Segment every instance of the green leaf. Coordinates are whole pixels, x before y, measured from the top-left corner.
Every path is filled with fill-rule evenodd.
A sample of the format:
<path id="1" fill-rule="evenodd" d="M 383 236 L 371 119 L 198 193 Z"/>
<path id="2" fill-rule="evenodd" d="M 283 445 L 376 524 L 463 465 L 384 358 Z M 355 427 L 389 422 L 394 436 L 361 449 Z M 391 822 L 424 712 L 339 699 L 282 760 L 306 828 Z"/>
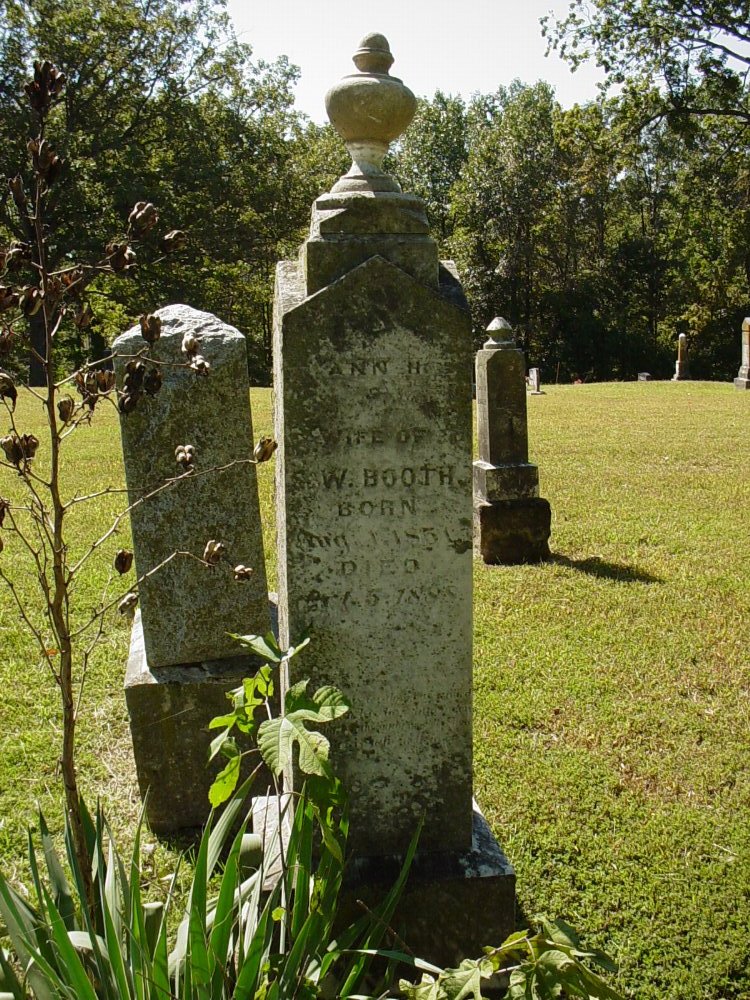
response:
<path id="1" fill-rule="evenodd" d="M 310 638 L 306 637 L 296 646 L 290 646 L 288 650 L 284 653 L 284 657 L 287 661 L 295 656 L 310 643 Z"/>
<path id="2" fill-rule="evenodd" d="M 240 855 L 249 815 L 242 824 L 233 842 L 223 871 L 218 898 L 215 906 L 208 915 L 208 922 L 212 925 L 209 942 L 209 951 L 211 967 L 212 996 L 221 997 L 223 984 L 232 966 L 232 933 L 235 922 L 235 911 L 242 901 L 237 897 L 240 880 Z"/>
<path id="3" fill-rule="evenodd" d="M 211 762 L 221 752 L 224 745 L 230 737 L 230 729 L 226 728 L 212 740 L 209 749 L 209 753 L 208 762 Z"/>
<path id="4" fill-rule="evenodd" d="M 40 918 L 10 886 L 0 871 L 0 912 L 6 928 L 6 932 L 10 938 L 16 955 L 24 968 L 28 969 L 28 978 L 37 1000 L 53 1000 L 54 992 L 32 955 L 36 958 L 36 952 L 34 948 L 35 928 L 40 922 Z"/>
<path id="5" fill-rule="evenodd" d="M 243 809 L 246 809 L 246 800 L 256 773 L 255 771 L 235 792 L 223 810 L 217 822 L 212 826 L 210 821 L 205 830 L 201 842 L 202 847 L 204 838 L 209 838 L 205 866 L 205 879 L 210 877 L 219 859 L 223 847 L 231 830 Z M 174 947 L 168 958 L 170 975 L 175 977 L 183 966 L 187 952 L 190 905 L 178 928 Z M 195 873 L 190 895 L 192 899 L 193 891 L 201 891 L 205 894 L 205 883 L 202 890 L 196 888 L 197 875 Z"/>
<path id="6" fill-rule="evenodd" d="M 299 748 L 299 767 L 304 773 L 322 775 L 331 775 L 328 759 L 329 743 L 323 735 L 315 731 L 308 731 L 305 725 L 305 718 L 293 715 L 263 721 L 258 732 L 258 746 L 265 762 L 274 773 L 278 775 L 291 766 L 293 755 L 293 747 L 296 742 Z"/>
<path id="7" fill-rule="evenodd" d="M 524 963 L 511 973 L 508 992 L 508 1000 L 538 1000 L 539 996 L 534 984 L 535 976 L 535 965 L 532 963 Z"/>
<path id="8" fill-rule="evenodd" d="M 444 996 L 440 991 L 440 987 L 437 981 L 428 974 L 424 974 L 421 982 L 415 985 L 406 980 L 399 980 L 399 988 L 406 1000 L 444 1000 Z"/>
<path id="9" fill-rule="evenodd" d="M 310 721 L 321 722 L 331 721 L 344 715 L 349 709 L 349 704 L 339 689 L 332 686 L 324 686 L 316 690 L 312 696 L 308 695 L 306 690 L 309 680 L 301 680 L 290 688 L 287 692 L 284 701 L 285 715 L 296 714 Z"/>
<path id="10" fill-rule="evenodd" d="M 564 945 L 577 950 L 581 947 L 579 937 L 576 931 L 562 919 L 558 918 L 551 921 L 543 917 L 540 920 L 548 937 L 556 943 Z"/>
<path id="11" fill-rule="evenodd" d="M 563 987 L 571 994 L 577 996 L 581 995 L 577 983 L 578 979 L 575 961 L 562 951 L 551 949 L 544 952 L 536 961 L 536 977 L 540 988 L 541 996 L 546 999 L 555 1000 L 562 995 Z"/>
<path id="12" fill-rule="evenodd" d="M 329 741 L 319 732 L 307 729 L 307 722 L 325 723 L 341 716 L 348 710 L 348 704 L 339 690 L 329 686 L 321 687 L 311 698 L 306 691 L 308 680 L 302 680 L 288 690 L 285 697 L 285 710 L 284 715 L 263 721 L 258 731 L 258 746 L 265 762 L 278 775 L 291 766 L 294 744 L 298 746 L 298 761 L 300 770 L 308 774 L 333 777 L 328 763 Z"/>
<path id="13" fill-rule="evenodd" d="M 251 717 L 255 709 L 264 703 L 268 698 L 272 697 L 274 688 L 271 671 L 268 665 L 260 668 L 254 676 L 243 679 L 244 701 L 244 709 L 247 716 Z"/>
<path id="14" fill-rule="evenodd" d="M 229 633 L 240 645 L 266 660 L 273 663 L 280 663 L 284 655 L 279 647 L 273 634 L 270 632 L 263 636 L 254 634 L 246 635 L 241 635 Z"/>
<path id="15" fill-rule="evenodd" d="M 222 770 L 218 774 L 209 789 L 209 802 L 215 808 L 227 800 L 232 794 L 236 788 L 240 772 L 241 757 L 239 753 L 231 758 Z"/>
<path id="16" fill-rule="evenodd" d="M 445 993 L 445 1000 L 467 1000 L 470 996 L 476 1000 L 482 1000 L 481 993 L 481 984 L 482 978 L 489 978 L 493 972 L 492 964 L 487 959 L 471 960 L 463 960 L 458 969 L 447 970 L 438 978 Z"/>
<path id="17" fill-rule="evenodd" d="M 202 834 L 194 869 L 189 901 L 188 934 L 189 957 L 187 964 L 190 970 L 191 981 L 195 988 L 195 996 L 208 999 L 210 995 L 211 967 L 208 951 L 207 912 L 207 885 L 209 876 L 208 865 L 209 828 Z"/>
<path id="18" fill-rule="evenodd" d="M 260 668 L 252 679 L 254 691 L 264 699 L 272 697 L 274 692 L 274 686 L 272 670 L 268 665 Z M 247 693 L 248 685 L 248 680 L 242 681 Z"/>
<path id="19" fill-rule="evenodd" d="M 236 715 L 233 713 L 221 716 L 217 716 L 211 719 L 208 725 L 208 730 L 233 726 L 236 721 Z"/>

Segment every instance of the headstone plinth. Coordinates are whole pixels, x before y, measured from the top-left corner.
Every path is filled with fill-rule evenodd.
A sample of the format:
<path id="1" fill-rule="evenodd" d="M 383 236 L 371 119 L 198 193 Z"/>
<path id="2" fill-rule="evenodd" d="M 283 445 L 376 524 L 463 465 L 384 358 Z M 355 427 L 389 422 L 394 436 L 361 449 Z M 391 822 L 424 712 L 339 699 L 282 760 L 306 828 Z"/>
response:
<path id="1" fill-rule="evenodd" d="M 738 374 L 734 381 L 735 388 L 746 390 L 750 389 L 750 317 L 746 317 L 743 321 L 741 337 L 742 337 L 741 345 L 742 349 L 741 364 Z"/>
<path id="2" fill-rule="evenodd" d="M 252 463 L 252 431 L 244 335 L 211 315 L 180 304 L 157 311 L 162 333 L 148 349 L 138 326 L 118 337 L 113 346 L 118 386 L 122 392 L 128 364 L 137 359 L 160 372 L 163 385 L 153 397 L 144 391 L 132 412 L 122 413 L 120 424 L 136 569 L 141 612 L 133 630 L 126 694 L 140 788 L 148 791 L 147 816 L 154 829 L 163 831 L 192 827 L 206 819 L 209 809 L 205 783 L 208 739 L 205 729 L 210 718 L 226 709 L 224 692 L 239 685 L 243 675 L 256 669 L 247 658 L 237 658 L 238 646 L 228 633 L 266 633 L 271 626 L 255 469 Z M 201 557 L 209 539 L 223 543 L 227 557 L 212 567 L 184 554 Z M 210 367 L 207 376 L 190 369 L 183 341 L 194 337 L 193 347 Z M 193 447 L 193 472 L 177 462 L 176 448 Z M 232 567 L 240 564 L 253 568 L 250 579 L 235 581 Z"/>
<path id="3" fill-rule="evenodd" d="M 498 317 L 488 326 L 489 338 L 476 357 L 476 387 L 479 460 L 474 462 L 474 546 L 476 555 L 489 564 L 508 564 L 539 561 L 548 557 L 551 513 L 548 501 L 539 497 L 538 468 L 528 461 L 528 442 L 524 354 L 516 346 L 512 329 L 505 319 Z M 530 369 L 530 383 L 538 395 L 538 369 Z"/>
<path id="4" fill-rule="evenodd" d="M 306 283 L 306 290 L 309 295 L 327 286 L 373 256 L 379 255 L 425 284 L 438 288 L 438 257 L 436 244 L 430 234 L 423 202 L 414 196 L 389 192 L 337 193 L 321 195 L 314 203 L 309 237 L 301 247 L 300 257 Z"/>
<path id="5" fill-rule="evenodd" d="M 205 824 L 210 809 L 208 795 L 210 785 L 226 762 L 222 757 L 208 764 L 210 742 L 217 733 L 207 729 L 210 719 L 228 712 L 227 692 L 242 685 L 243 678 L 254 675 L 261 663 L 248 656 L 235 656 L 156 668 L 150 666 L 145 653 L 141 615 L 138 610 L 133 626 L 124 686 L 139 788 L 146 805 L 149 828 L 157 835 L 196 829 Z M 265 770 L 255 778 L 254 791 L 264 792 L 273 783 Z M 240 781 L 248 776 L 257 759 L 250 754 L 242 761 Z"/>
<path id="6" fill-rule="evenodd" d="M 481 880 L 466 859 L 475 848 L 472 790 L 471 324 L 463 293 L 451 266 L 440 264 L 421 201 L 405 193 L 380 168 L 384 141 L 400 135 L 384 109 L 351 124 L 362 82 L 356 74 L 336 89 L 334 123 L 347 141 L 354 160 L 352 170 L 314 204 L 310 234 L 296 262 L 282 262 L 277 269 L 274 326 L 274 366 L 279 524 L 279 615 L 282 646 L 310 634 L 310 648 L 289 663 L 289 683 L 310 677 L 310 685 L 335 684 L 351 702 L 352 712 L 329 730 L 333 762 L 350 798 L 350 851 L 363 872 L 373 872 L 406 849 L 423 817 L 420 855 L 449 860 L 450 878 L 462 882 L 463 891 L 446 890 L 435 913 L 435 879 L 411 880 L 412 905 L 430 914 L 435 956 L 450 954 L 441 944 L 459 927 L 464 953 L 472 953 L 512 929 L 514 875 L 508 865 L 498 867 L 489 856 Z M 404 86 L 386 74 L 392 57 L 383 36 L 365 38 L 356 59 L 375 91 L 381 83 L 391 96 Z M 466 935 L 469 911 L 483 918 L 481 935 Z M 369 151 L 367 130 L 377 118 L 378 133 Z M 499 895 L 506 902 L 489 914 Z M 367 108 L 378 106 L 368 90 Z"/>

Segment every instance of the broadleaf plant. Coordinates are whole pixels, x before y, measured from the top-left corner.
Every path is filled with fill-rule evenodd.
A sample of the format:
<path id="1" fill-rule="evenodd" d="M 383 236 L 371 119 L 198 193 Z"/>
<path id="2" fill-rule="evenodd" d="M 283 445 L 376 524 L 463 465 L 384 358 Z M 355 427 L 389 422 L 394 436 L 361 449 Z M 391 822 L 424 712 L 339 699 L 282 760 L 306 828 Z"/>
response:
<path id="1" fill-rule="evenodd" d="M 277 715 L 273 713 L 272 702 L 278 686 L 273 674 L 308 645 L 309 639 L 305 638 L 295 646 L 282 651 L 273 633 L 262 635 L 232 635 L 244 649 L 267 662 L 226 696 L 232 704 L 231 712 L 212 718 L 208 729 L 222 729 L 210 745 L 210 761 L 220 754 L 228 761 L 214 780 L 209 793 L 211 804 L 216 807 L 229 798 L 237 785 L 241 773 L 240 762 L 245 756 L 258 753 L 274 777 L 278 777 L 291 766 L 296 745 L 299 770 L 304 774 L 333 779 L 329 761 L 329 740 L 312 726 L 332 721 L 347 713 L 349 706 L 341 692 L 330 686 L 323 686 L 311 695 L 307 693 L 308 681 L 300 681 L 286 692 L 283 711 Z M 243 750 L 234 735 L 234 731 L 257 740 L 253 746 Z"/>

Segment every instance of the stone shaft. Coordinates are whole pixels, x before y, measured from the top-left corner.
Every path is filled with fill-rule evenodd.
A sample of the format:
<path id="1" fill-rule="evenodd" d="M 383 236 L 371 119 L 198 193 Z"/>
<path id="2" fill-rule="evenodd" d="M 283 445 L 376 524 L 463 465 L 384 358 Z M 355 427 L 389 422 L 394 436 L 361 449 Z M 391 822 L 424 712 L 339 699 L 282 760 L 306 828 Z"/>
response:
<path id="1" fill-rule="evenodd" d="M 423 814 L 426 823 L 420 843 L 425 850 L 468 849 L 472 834 L 471 679 L 472 675 L 471 326 L 452 274 L 443 268 L 433 288 L 381 256 L 374 256 L 311 296 L 300 264 L 285 262 L 277 270 L 274 353 L 278 460 L 280 630 L 283 643 L 309 633 L 311 646 L 291 662 L 291 683 L 302 676 L 341 687 L 352 705 L 351 714 L 332 728 L 333 759 L 351 799 L 351 849 L 361 856 L 403 851 Z"/>
<path id="2" fill-rule="evenodd" d="M 490 348 L 486 347 L 478 352 L 476 358 L 476 385 L 478 442 L 480 459 L 492 465 L 524 464 L 528 462 L 527 410 L 524 353 L 510 342 L 505 342 Z"/>
<path id="3" fill-rule="evenodd" d="M 179 555 L 140 584 L 140 597 L 146 658 L 150 668 L 207 661 L 237 655 L 237 645 L 226 633 L 267 632 L 270 621 L 255 468 L 249 462 L 252 451 L 252 428 L 248 389 L 245 337 L 215 317 L 178 304 L 158 311 L 162 332 L 149 354 L 162 363 L 163 386 L 155 397 L 142 397 L 133 413 L 121 416 L 121 434 L 129 501 L 133 503 L 185 470 L 175 462 L 175 447 L 190 444 L 195 448 L 195 474 L 132 509 L 131 521 L 137 576 L 143 576 L 176 552 L 189 551 L 201 556 L 208 540 L 220 540 L 226 547 L 227 559 L 210 569 Z M 136 326 L 115 340 L 116 370 L 120 387 L 128 360 L 147 346 Z M 208 377 L 183 368 L 186 358 L 180 348 L 186 333 L 200 338 L 200 351 L 212 367 Z M 249 581 L 234 582 L 232 567 L 242 562 L 255 571 Z"/>
<path id="4" fill-rule="evenodd" d="M 740 368 L 734 382 L 736 388 L 745 390 L 750 389 L 750 317 L 746 317 L 742 323 L 741 343 L 742 351 Z"/>

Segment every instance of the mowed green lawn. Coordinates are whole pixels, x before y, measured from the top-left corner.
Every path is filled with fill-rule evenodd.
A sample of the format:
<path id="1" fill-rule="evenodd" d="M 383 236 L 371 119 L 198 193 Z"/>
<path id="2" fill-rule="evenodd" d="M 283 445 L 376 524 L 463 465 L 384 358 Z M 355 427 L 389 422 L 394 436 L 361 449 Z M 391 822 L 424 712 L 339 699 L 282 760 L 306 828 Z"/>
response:
<path id="1" fill-rule="evenodd" d="M 541 912 L 563 916 L 620 960 L 620 988 L 647 1000 L 726 1000 L 750 997 L 750 566 L 750 396 L 721 383 L 630 383 L 556 387 L 529 399 L 530 448 L 553 512 L 552 562 L 536 567 L 475 567 L 475 781 L 477 798 L 517 870 L 520 919 Z M 25 827 L 34 820 L 37 801 L 59 827 L 59 781 L 56 773 L 60 728 L 55 691 L 6 593 L 0 591 L 0 862 L 4 871 L 25 878 Z M 89 800 L 100 795 L 124 837 L 139 809 L 122 690 L 129 626 L 113 618 L 86 679 L 80 729 L 80 763 Z M 109 409 L 73 437 L 67 460 L 68 492 L 87 492 L 122 480 L 116 415 Z M 95 558 L 78 594 L 83 607 L 98 600 L 107 582 L 113 552 L 128 541 L 126 530 Z M 105 528 L 121 497 L 96 500 L 74 523 L 73 550 Z M 158 844 L 144 861 L 156 895 L 176 858 L 170 845 Z M 21 571 L 21 589 L 32 595 L 35 584 L 15 538 L 4 530 L 3 566 Z M 273 557 L 272 464 L 260 469 L 268 561 Z M 270 390 L 252 391 L 256 437 L 271 430 Z M 40 428 L 40 404 L 26 396 L 19 401 L 19 424 L 26 431 Z M 14 476 L 0 469 L 0 496 L 17 490 Z"/>

